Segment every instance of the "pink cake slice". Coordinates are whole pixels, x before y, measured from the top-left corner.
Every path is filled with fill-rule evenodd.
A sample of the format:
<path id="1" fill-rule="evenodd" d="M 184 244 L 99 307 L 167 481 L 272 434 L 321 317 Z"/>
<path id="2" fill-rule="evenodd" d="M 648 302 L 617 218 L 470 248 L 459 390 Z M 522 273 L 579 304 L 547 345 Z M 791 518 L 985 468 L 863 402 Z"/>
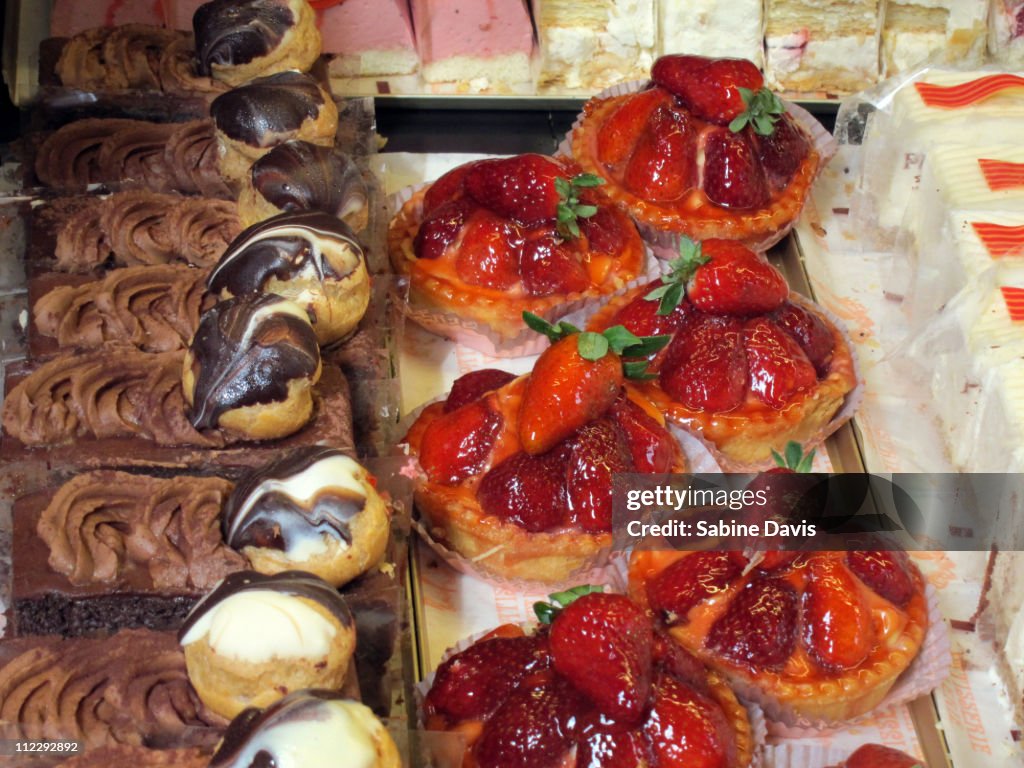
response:
<path id="1" fill-rule="evenodd" d="M 173 29 L 192 31 L 192 19 L 196 9 L 209 0 L 162 0 L 165 25 Z"/>
<path id="2" fill-rule="evenodd" d="M 160 8 L 161 0 L 54 0 L 51 11 L 50 34 L 55 37 L 69 37 L 87 29 L 104 26 L 114 26 L 133 23 L 155 25 L 162 25 L 163 19 Z"/>
<path id="3" fill-rule="evenodd" d="M 345 77 L 411 74 L 419 67 L 419 57 L 416 49 L 408 0 L 346 0 L 324 10 L 317 15 L 322 38 L 323 51 L 333 55 L 330 65 L 330 74 Z"/>
<path id="4" fill-rule="evenodd" d="M 413 19 L 424 79 L 431 83 L 448 82 L 465 83 L 473 81 L 488 85 L 509 85 L 528 82 L 532 79 L 531 63 L 534 47 L 533 27 L 524 0 L 412 0 Z"/>

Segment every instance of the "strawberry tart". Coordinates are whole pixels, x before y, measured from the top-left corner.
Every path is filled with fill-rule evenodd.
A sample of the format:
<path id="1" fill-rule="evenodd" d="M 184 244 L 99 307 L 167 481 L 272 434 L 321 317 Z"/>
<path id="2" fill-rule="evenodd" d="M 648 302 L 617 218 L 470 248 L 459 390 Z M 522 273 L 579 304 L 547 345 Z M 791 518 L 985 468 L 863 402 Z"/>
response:
<path id="1" fill-rule="evenodd" d="M 810 446 L 825 439 L 843 422 L 836 417 L 857 383 L 852 352 L 842 332 L 811 302 L 791 292 L 782 275 L 762 256 L 733 241 L 709 240 L 700 245 L 684 239 L 680 258 L 671 263 L 671 271 L 665 277 L 627 292 L 594 315 L 588 328 L 596 331 L 619 323 L 635 334 L 672 334 L 673 342 L 651 359 L 650 370 L 658 376 L 637 386 L 674 422 L 714 446 L 724 467 L 741 470 L 770 466 L 773 451 L 781 452 L 790 441 Z"/>
<path id="2" fill-rule="evenodd" d="M 750 561 L 740 552 L 703 551 L 699 552 L 636 550 L 629 567 L 630 595 L 653 612 L 674 641 L 727 678 L 738 692 L 762 704 L 770 717 L 789 723 L 838 723 L 861 715 L 876 707 L 918 654 L 929 626 L 923 576 L 904 553 L 893 551 L 809 552 L 765 552 Z"/>
<path id="3" fill-rule="evenodd" d="M 427 729 L 464 734 L 467 744 L 462 768 L 534 768 L 553 766 L 682 766 L 712 768 L 744 768 L 752 763 L 754 744 L 749 717 L 726 684 L 654 627 L 649 616 L 625 596 L 595 592 L 590 586 L 552 595 L 553 604 L 539 603 L 536 610 L 543 623 L 529 635 L 513 624 L 501 626 L 446 659 L 436 671 L 422 705 L 422 718 Z"/>
<path id="4" fill-rule="evenodd" d="M 589 101 L 571 136 L 572 154 L 583 169 L 607 179 L 607 193 L 638 221 L 655 229 L 680 232 L 699 239 L 714 237 L 763 243 L 778 238 L 798 217 L 821 162 L 811 136 L 787 111 L 781 100 L 765 88 L 761 73 L 753 63 L 739 59 L 712 59 L 688 55 L 671 55 L 660 58 L 651 69 L 652 85 L 643 91 Z"/>
<path id="5" fill-rule="evenodd" d="M 526 332 L 522 317 L 524 310 L 553 317 L 568 303 L 605 296 L 619 289 L 642 273 L 646 253 L 635 225 L 602 194 L 602 180 L 546 156 L 531 154 L 502 159 L 479 161 L 460 166 L 413 195 L 397 213 L 389 229 L 390 260 L 398 273 L 410 276 L 410 300 L 416 320 L 432 331 L 446 336 L 459 330 L 445 315 L 454 316 L 469 326 L 490 328 L 501 344 Z"/>
<path id="6" fill-rule="evenodd" d="M 532 81 L 532 60 L 534 45 L 534 34 L 529 12 L 524 0 L 412 0 L 411 6 L 423 79 L 428 83 L 452 83 L 467 84 L 476 90 L 507 87 Z"/>
<path id="7" fill-rule="evenodd" d="M 486 575 L 551 583 L 566 580 L 574 570 L 591 565 L 612 540 L 612 473 L 664 473 L 685 471 L 684 459 L 657 411 L 624 377 L 638 372 L 620 360 L 628 349 L 655 348 L 667 340 L 639 339 L 620 328 L 602 334 L 584 334 L 562 327 L 549 330 L 558 340 L 539 357 L 531 374 L 516 378 L 502 371 L 482 370 L 457 379 L 447 399 L 424 408 L 404 439 L 424 472 L 414 496 L 424 525 L 433 539 L 471 562 Z"/>

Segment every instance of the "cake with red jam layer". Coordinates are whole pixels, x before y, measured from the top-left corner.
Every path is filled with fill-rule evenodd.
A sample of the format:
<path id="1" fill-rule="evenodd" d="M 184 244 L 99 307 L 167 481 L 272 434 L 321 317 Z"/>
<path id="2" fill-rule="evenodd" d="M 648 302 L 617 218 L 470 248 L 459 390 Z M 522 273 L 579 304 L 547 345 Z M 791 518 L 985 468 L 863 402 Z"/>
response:
<path id="1" fill-rule="evenodd" d="M 329 70 L 331 76 L 344 77 L 386 76 L 410 74 L 419 69 L 419 59 L 408 0 L 346 0 L 325 6 L 318 17 L 324 52 L 330 55 Z"/>

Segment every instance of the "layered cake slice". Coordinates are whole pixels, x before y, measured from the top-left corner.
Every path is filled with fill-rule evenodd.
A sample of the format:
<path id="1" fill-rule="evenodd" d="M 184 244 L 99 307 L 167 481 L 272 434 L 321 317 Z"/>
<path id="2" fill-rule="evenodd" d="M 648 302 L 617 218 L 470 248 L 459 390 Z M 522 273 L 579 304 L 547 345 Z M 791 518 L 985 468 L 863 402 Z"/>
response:
<path id="1" fill-rule="evenodd" d="M 615 83 L 644 78 L 653 62 L 656 40 L 656 9 L 652 0 L 533 0 L 533 11 L 538 30 L 541 58 L 540 86 L 551 90 L 582 89 L 590 93 L 603 89 Z"/>
<path id="2" fill-rule="evenodd" d="M 659 54 L 688 53 L 711 57 L 736 57 L 748 59 L 761 68 L 764 64 L 764 8 L 761 0 L 662 0 L 659 4 Z"/>
<path id="3" fill-rule="evenodd" d="M 981 616 L 993 632 L 997 655 L 997 669 L 1008 690 L 1017 725 L 1024 724 L 1024 577 L 1024 551 L 998 551 L 991 554 Z"/>
<path id="4" fill-rule="evenodd" d="M 332 55 L 329 67 L 332 76 L 351 77 L 410 74 L 416 71 L 419 65 L 408 0 L 347 0 L 322 11 L 319 17 L 323 51 Z"/>
<path id="5" fill-rule="evenodd" d="M 856 92 L 876 81 L 879 75 L 879 56 L 882 4 L 880 0 L 844 0 L 825 4 L 815 0 L 766 0 L 765 13 L 766 77 L 771 88 L 780 90 L 808 92 Z"/>
<path id="6" fill-rule="evenodd" d="M 1024 0 L 991 0 L 989 23 L 989 49 L 994 58 L 1011 67 L 1024 67 Z"/>
<path id="7" fill-rule="evenodd" d="M 886 10 L 882 38 L 885 76 L 897 75 L 933 57 L 951 61 L 962 61 L 966 59 L 979 59 L 985 51 L 988 13 L 988 0 L 889 0 Z"/>
<path id="8" fill-rule="evenodd" d="M 531 64 L 534 45 L 533 27 L 524 0 L 412 0 L 411 7 L 424 80 L 429 83 L 457 83 L 478 90 L 532 82 Z"/>

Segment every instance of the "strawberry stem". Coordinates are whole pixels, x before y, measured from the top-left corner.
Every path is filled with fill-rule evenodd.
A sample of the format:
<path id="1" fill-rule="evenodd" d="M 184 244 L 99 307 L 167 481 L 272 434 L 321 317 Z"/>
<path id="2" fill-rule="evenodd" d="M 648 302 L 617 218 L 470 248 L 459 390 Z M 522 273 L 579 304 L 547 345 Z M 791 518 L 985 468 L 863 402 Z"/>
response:
<path id="1" fill-rule="evenodd" d="M 549 595 L 551 603 L 541 601 L 534 603 L 534 612 L 542 624 L 551 624 L 561 611 L 582 596 L 594 593 L 602 593 L 605 588 L 601 585 L 582 585 L 562 592 L 554 593 Z"/>
<path id="2" fill-rule="evenodd" d="M 661 277 L 662 285 L 649 292 L 644 298 L 651 301 L 660 300 L 657 315 L 668 316 L 681 303 L 686 293 L 686 285 L 699 267 L 709 262 L 710 258 L 703 255 L 700 243 L 683 236 L 680 241 L 679 250 L 680 256 L 669 263 L 669 272 Z"/>
<path id="3" fill-rule="evenodd" d="M 578 175 L 571 180 L 561 177 L 556 177 L 554 183 L 560 199 L 556 211 L 557 230 L 564 238 L 577 238 L 581 235 L 577 220 L 583 218 L 589 218 L 596 214 L 598 210 L 596 206 L 581 203 L 579 199 L 579 193 L 581 189 L 597 187 L 605 183 L 601 177 L 588 173 Z"/>
<path id="4" fill-rule="evenodd" d="M 737 87 L 746 107 L 745 111 L 732 120 L 729 125 L 729 129 L 735 133 L 742 131 L 749 123 L 758 135 L 769 136 L 774 132 L 775 124 L 786 110 L 785 106 L 779 97 L 766 88 L 762 88 L 757 91 L 741 87 Z"/>
<path id="5" fill-rule="evenodd" d="M 788 469 L 798 473 L 808 473 L 811 471 L 816 450 L 813 449 L 805 455 L 803 451 L 803 447 L 796 441 L 789 441 L 785 448 L 785 454 L 783 455 L 773 449 L 771 452 L 774 460 L 777 466 L 784 469 Z"/>

